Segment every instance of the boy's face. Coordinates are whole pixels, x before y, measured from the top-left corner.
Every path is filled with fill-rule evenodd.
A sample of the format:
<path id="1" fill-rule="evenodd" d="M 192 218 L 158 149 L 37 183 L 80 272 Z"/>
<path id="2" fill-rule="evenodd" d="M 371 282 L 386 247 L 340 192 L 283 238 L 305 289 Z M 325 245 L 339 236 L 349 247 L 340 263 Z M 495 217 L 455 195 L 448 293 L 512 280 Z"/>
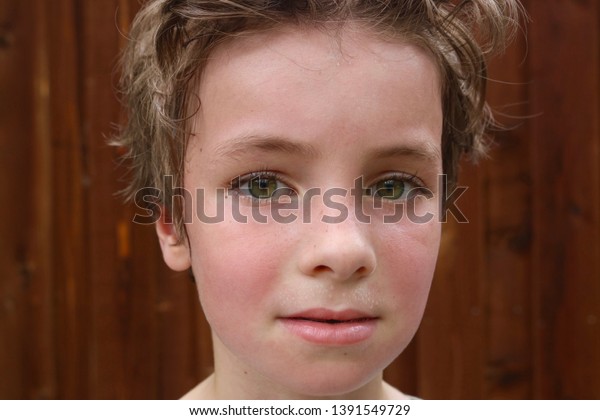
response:
<path id="1" fill-rule="evenodd" d="M 381 372 L 408 344 L 421 321 L 434 270 L 440 238 L 438 174 L 442 173 L 441 160 L 442 112 L 439 74 L 434 59 L 425 51 L 407 43 L 382 41 L 357 27 L 351 25 L 333 37 L 320 31 L 288 27 L 236 40 L 216 48 L 204 72 L 197 92 L 201 106 L 196 116 L 185 163 L 184 185 L 194 196 L 194 219 L 186 228 L 189 245 L 174 245 L 174 232 L 162 223 L 158 227 L 165 259 L 173 269 L 193 268 L 201 303 L 213 331 L 216 369 L 220 381 L 234 394 L 249 383 L 261 385 L 252 391 L 258 396 L 339 396 L 379 382 Z M 224 218 L 221 223 L 202 223 L 196 213 L 215 216 L 221 200 Z M 416 187 L 427 188 L 431 193 L 409 192 Z M 203 190 L 204 202 L 197 201 L 196 190 Z M 219 188 L 228 191 L 220 200 Z M 357 178 L 365 190 L 355 188 Z"/>

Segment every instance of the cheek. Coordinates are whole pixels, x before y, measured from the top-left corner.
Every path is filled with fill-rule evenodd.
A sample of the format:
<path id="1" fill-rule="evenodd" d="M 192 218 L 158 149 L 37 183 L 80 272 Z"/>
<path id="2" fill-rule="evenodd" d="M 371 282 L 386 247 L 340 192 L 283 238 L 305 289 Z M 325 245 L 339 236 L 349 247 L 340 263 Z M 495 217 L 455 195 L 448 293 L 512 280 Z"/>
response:
<path id="1" fill-rule="evenodd" d="M 270 229 L 265 225 L 243 224 L 233 221 L 226 221 L 220 224 L 203 225 L 198 229 L 188 231 L 192 252 L 192 264 L 201 302 L 209 322 L 220 323 L 225 322 L 236 315 L 246 317 L 250 314 L 260 313 L 259 308 L 269 307 L 265 303 L 274 292 L 278 284 L 280 265 L 286 252 L 285 241 L 281 234 L 277 235 L 269 234 Z"/>
<path id="2" fill-rule="evenodd" d="M 399 310 L 407 314 L 414 314 L 420 318 L 425 306 L 436 264 L 440 241 L 441 227 L 437 221 L 422 225 L 414 224 L 404 224 L 394 226 L 381 235 L 382 239 L 379 255 L 379 262 L 385 272 L 385 276 L 392 280 L 387 283 L 389 287 L 388 291 L 394 298 L 391 302 L 397 302 Z"/>

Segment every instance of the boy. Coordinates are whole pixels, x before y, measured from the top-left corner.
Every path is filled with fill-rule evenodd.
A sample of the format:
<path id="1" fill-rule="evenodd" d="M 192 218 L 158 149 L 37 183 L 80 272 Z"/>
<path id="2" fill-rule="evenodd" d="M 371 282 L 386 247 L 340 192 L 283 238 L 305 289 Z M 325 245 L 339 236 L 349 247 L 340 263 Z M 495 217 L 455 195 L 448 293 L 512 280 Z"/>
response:
<path id="1" fill-rule="evenodd" d="M 129 195 L 157 205 L 156 228 L 164 258 L 170 269 L 192 271 L 202 306 L 212 330 L 215 372 L 184 397 L 208 399 L 274 399 L 278 398 L 395 399 L 407 397 L 383 381 L 382 372 L 403 350 L 414 336 L 424 310 L 439 247 L 443 201 L 456 176 L 457 163 L 462 152 L 476 157 L 485 152 L 483 134 L 492 119 L 485 104 L 485 64 L 482 56 L 501 47 L 514 28 L 518 7 L 516 1 L 483 0 L 458 2 L 426 0 L 332 0 L 326 1 L 210 0 L 156 0 L 148 2 L 133 23 L 130 44 L 124 56 L 123 86 L 131 117 L 117 144 L 126 146 L 135 172 Z M 479 47 L 471 30 L 482 38 Z"/>

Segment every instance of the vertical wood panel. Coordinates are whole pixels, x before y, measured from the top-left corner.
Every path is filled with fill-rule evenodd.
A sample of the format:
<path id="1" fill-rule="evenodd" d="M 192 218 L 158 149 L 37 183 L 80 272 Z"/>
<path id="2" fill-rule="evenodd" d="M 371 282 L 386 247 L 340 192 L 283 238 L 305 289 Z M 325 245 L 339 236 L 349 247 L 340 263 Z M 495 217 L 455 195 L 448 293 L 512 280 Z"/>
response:
<path id="1" fill-rule="evenodd" d="M 132 225 L 133 210 L 113 194 L 123 186 L 124 169 L 116 166 L 117 152 L 105 144 L 123 115 L 115 95 L 117 54 L 124 44 L 128 26 L 140 5 L 138 0 L 25 0 L 0 2 L 0 273 L 0 398 L 177 398 L 212 371 L 210 331 L 198 305 L 195 288 L 185 274 L 173 274 L 163 265 L 153 227 Z M 499 111 L 532 118 L 502 120 L 508 125 L 519 124 L 516 129 L 499 133 L 490 160 L 477 166 L 464 164 L 460 182 L 470 187 L 458 204 L 471 223 L 461 225 L 452 220 L 445 226 L 440 258 L 422 328 L 409 348 L 386 373 L 386 377 L 406 391 L 427 398 L 600 398 L 600 6 L 597 1 L 529 0 L 525 3 L 531 16 L 526 45 L 521 37 L 502 58 L 492 62 L 490 77 L 515 84 L 490 83 L 489 99 Z"/>
<path id="2" fill-rule="evenodd" d="M 31 185 L 35 176 L 22 165 L 32 153 L 34 146 L 32 141 L 22 141 L 21 132 L 27 133 L 27 139 L 34 139 L 33 120 L 23 120 L 22 115 L 34 114 L 34 107 L 32 85 L 33 56 L 27 50 L 33 43 L 33 34 L 25 29 L 23 23 L 27 6 L 24 2 L 20 3 L 0 0 L 0 167 L 4 169 L 0 181 L 3 211 L 0 220 L 0 334 L 2 341 L 0 348 L 0 371 L 5 372 L 0 382 L 0 393 L 14 398 L 26 397 L 25 389 L 27 385 L 21 371 L 29 368 L 25 356 L 29 315 L 25 309 L 28 305 L 27 292 L 32 287 L 31 280 L 30 254 L 32 246 L 25 223 L 35 216 L 30 212 L 33 197 L 31 191 L 22 187 Z M 7 206 L 8 201 L 15 203 Z"/>
<path id="3" fill-rule="evenodd" d="M 529 122 L 527 102 L 527 60 L 526 39 L 521 33 L 505 54 L 490 63 L 488 99 L 502 128 L 496 131 L 490 158 L 484 165 L 487 180 L 485 193 L 487 205 L 485 210 L 486 224 L 486 266 L 488 283 L 487 306 L 487 359 L 485 371 L 485 398 L 510 399 L 521 399 L 530 398 L 532 394 L 532 369 L 530 356 L 531 340 L 531 311 L 530 307 L 531 291 L 531 185 L 529 159 Z"/>
<path id="4" fill-rule="evenodd" d="M 598 228 L 600 212 L 599 159 L 599 37 L 598 2 L 593 0 L 570 2 L 553 0 L 545 2 L 531 2 L 531 12 L 541 24 L 531 26 L 531 50 L 537 52 L 531 56 L 531 75 L 533 82 L 530 96 L 533 109 L 544 117 L 532 120 L 532 138 L 534 209 L 533 229 L 535 233 L 533 263 L 535 328 L 535 396 L 541 398 L 600 398 L 600 328 L 597 322 L 600 298 L 600 260 Z"/>
<path id="5" fill-rule="evenodd" d="M 56 362 L 57 350 L 56 326 L 55 322 L 56 304 L 54 297 L 54 288 L 55 282 L 54 269 L 55 265 L 53 248 L 54 226 L 53 219 L 55 212 L 53 200 L 52 168 L 53 162 L 51 141 L 51 129 L 50 72 L 46 25 L 44 19 L 46 12 L 44 3 L 37 0 L 29 3 L 35 24 L 34 43 L 28 49 L 33 57 L 33 77 L 32 81 L 34 110 L 28 117 L 33 119 L 34 130 L 33 134 L 34 146 L 30 157 L 33 164 L 29 169 L 35 175 L 32 184 L 23 185 L 32 192 L 32 198 L 29 202 L 32 217 L 29 229 L 31 251 L 28 264 L 31 268 L 34 290 L 27 291 L 29 297 L 42 306 L 39 310 L 30 312 L 30 316 L 37 312 L 37 330 L 33 333 L 25 328 L 25 335 L 31 335 L 32 344 L 37 341 L 41 346 L 31 345 L 27 362 L 29 366 L 41 366 L 41 374 L 39 378 L 24 371 L 24 382 L 29 384 L 23 391 L 28 398 L 57 398 L 59 385 Z"/>
<path id="6" fill-rule="evenodd" d="M 45 44 L 44 26 L 40 19 L 45 10 L 39 1 L 8 2 L 0 1 L 0 163 L 2 170 L 0 185 L 2 201 L 0 220 L 0 278 L 1 282 L 0 337 L 2 344 L 0 352 L 0 367 L 3 373 L 0 383 L 0 394 L 16 398 L 51 398 L 56 396 L 53 303 L 52 274 L 51 219 L 53 212 L 50 201 L 51 187 L 49 180 L 51 159 L 47 143 L 50 124 L 49 110 L 48 71 L 45 51 L 33 47 Z"/>
<path id="7" fill-rule="evenodd" d="M 78 42 L 78 18 L 76 2 L 62 0 L 47 6 L 44 14 L 48 55 L 51 129 L 50 140 L 52 155 L 53 204 L 55 211 L 53 218 L 54 281 L 53 290 L 56 307 L 55 318 L 56 355 L 58 388 L 57 398 L 84 398 L 89 394 L 86 379 L 87 356 L 89 352 L 87 341 L 88 328 L 87 303 L 87 286 L 88 264 L 86 228 L 88 221 L 85 203 L 85 170 L 81 126 L 81 104 L 79 80 L 80 74 Z"/>
<path id="8" fill-rule="evenodd" d="M 444 227 L 442 242 L 436 274 L 422 325 L 417 337 L 420 352 L 418 373 L 419 377 L 418 395 L 427 399 L 450 398 L 482 398 L 483 381 L 482 376 L 485 357 L 483 344 L 485 337 L 484 322 L 486 295 L 486 274 L 484 264 L 484 233 L 483 202 L 479 199 L 483 186 L 483 179 L 473 166 L 465 166 L 460 179 L 468 179 L 469 188 L 456 204 L 468 219 L 470 223 L 457 223 L 453 216 L 448 216 L 448 222 Z"/>
<path id="9" fill-rule="evenodd" d="M 81 80 L 83 115 L 84 145 L 88 170 L 87 179 L 89 186 L 87 201 L 89 208 L 88 232 L 93 241 L 89 242 L 90 268 L 88 275 L 91 306 L 90 320 L 91 330 L 91 343 L 94 352 L 90 367 L 91 381 L 94 394 L 101 398 L 139 398 L 143 395 L 150 395 L 156 380 L 153 373 L 153 360 L 156 343 L 154 318 L 152 314 L 152 303 L 155 293 L 153 278 L 146 279 L 129 266 L 127 247 L 119 253 L 119 242 L 128 241 L 130 226 L 126 210 L 114 195 L 119 188 L 115 176 L 116 153 L 105 143 L 111 132 L 110 123 L 119 120 L 118 105 L 113 91 L 114 83 L 112 75 L 120 43 L 116 20 L 117 1 L 80 1 L 79 19 L 81 26 L 80 38 L 82 55 L 81 64 L 83 70 Z M 146 344 L 145 349 L 142 353 L 132 343 Z M 143 370 L 139 367 L 145 363 L 149 369 Z M 134 389 L 130 384 L 133 380 L 138 384 Z"/>

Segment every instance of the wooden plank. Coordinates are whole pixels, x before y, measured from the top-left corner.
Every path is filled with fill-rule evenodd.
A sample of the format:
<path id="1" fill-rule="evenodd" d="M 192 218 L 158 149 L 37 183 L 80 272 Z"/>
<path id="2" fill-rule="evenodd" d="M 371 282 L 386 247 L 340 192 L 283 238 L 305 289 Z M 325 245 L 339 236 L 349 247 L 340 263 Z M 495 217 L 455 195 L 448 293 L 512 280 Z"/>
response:
<path id="1" fill-rule="evenodd" d="M 31 32 L 26 30 L 23 19 L 26 8 L 14 2 L 3 0 L 0 4 L 0 99 L 0 166 L 4 174 L 0 177 L 0 191 L 3 198 L 0 208 L 0 280 L 0 354 L 0 371 L 3 372 L 0 382 L 0 395 L 6 398 L 23 398 L 27 396 L 26 388 L 30 380 L 23 373 L 23 369 L 27 368 L 27 361 L 24 356 L 25 347 L 23 330 L 26 325 L 26 313 L 23 309 L 26 304 L 26 295 L 23 290 L 29 288 L 31 271 L 28 265 L 30 246 L 27 235 L 27 231 L 19 221 L 31 220 L 31 196 L 28 192 L 33 184 L 33 174 L 20 164 L 32 155 L 33 146 L 30 139 L 34 137 L 33 124 L 25 125 L 19 117 L 24 114 L 32 114 L 34 110 L 33 95 L 31 83 L 32 54 L 26 53 L 32 49 L 33 41 Z"/>
<path id="2" fill-rule="evenodd" d="M 535 380 L 534 397 L 539 398 L 600 398 L 600 326 L 597 321 L 600 310 L 600 260 L 598 227 L 600 222 L 599 135 L 599 10 L 598 2 L 589 0 L 570 2 L 550 0 L 545 2 L 531 2 L 531 11 L 534 21 L 530 29 L 530 50 L 537 52 L 531 56 L 531 101 L 534 112 L 542 112 L 543 116 L 532 121 L 532 138 L 534 209 L 533 299 L 535 340 L 534 345 Z"/>
<path id="3" fill-rule="evenodd" d="M 38 1 L 8 2 L 1 1 L 0 6 L 0 92 L 0 162 L 3 173 L 0 189 L 5 200 L 2 205 L 0 223 L 0 278 L 2 278 L 0 316 L 0 340 L 3 344 L 0 353 L 0 369 L 3 373 L 0 388 L 2 398 L 52 398 L 56 396 L 56 369 L 53 362 L 54 353 L 52 281 L 52 222 L 50 171 L 51 158 L 49 151 L 48 133 L 50 129 L 48 80 L 43 15 L 43 4 Z"/>
<path id="4" fill-rule="evenodd" d="M 116 172 L 117 152 L 106 143 L 113 131 L 111 125 L 119 121 L 120 109 L 113 88 L 116 82 L 114 71 L 121 42 L 121 35 L 117 29 L 119 0 L 99 2 L 88 0 L 82 2 L 79 12 L 82 65 L 81 86 L 84 134 L 82 143 L 87 169 L 89 220 L 87 228 L 90 265 L 88 276 L 91 292 L 91 342 L 93 354 L 90 363 L 90 383 L 93 395 L 99 398 L 153 398 L 157 387 L 156 366 L 156 321 L 154 311 L 156 299 L 156 277 L 148 271 L 145 253 L 133 243 L 126 245 L 132 240 L 130 212 L 114 194 L 123 186 L 117 182 L 123 171 Z M 131 257 L 137 251 L 137 260 Z"/>
<path id="5" fill-rule="evenodd" d="M 417 336 L 419 349 L 418 366 L 418 396 L 427 399 L 473 399 L 482 398 L 483 382 L 483 369 L 485 361 L 484 345 L 485 335 L 486 271 L 484 263 L 485 249 L 483 186 L 482 171 L 471 165 L 464 165 L 460 178 L 460 183 L 469 187 L 457 204 L 468 220 L 468 223 L 459 223 L 450 215 L 444 228 L 437 269 L 428 304 L 420 331 Z"/>
<path id="6" fill-rule="evenodd" d="M 531 397 L 532 388 L 531 371 L 531 315 L 530 310 L 531 288 L 530 284 L 531 228 L 531 187 L 529 157 L 529 111 L 527 107 L 527 91 L 526 40 L 522 34 L 502 56 L 498 57 L 490 63 L 488 89 L 488 100 L 504 128 L 495 133 L 495 142 L 487 166 L 486 194 L 487 244 L 486 268 L 488 272 L 487 335 L 487 360 L 485 374 L 486 385 L 484 398 L 507 399 L 526 399 Z"/>
<path id="7" fill-rule="evenodd" d="M 52 296 L 56 305 L 55 317 L 56 363 L 58 385 L 57 398 L 84 398 L 88 395 L 86 378 L 87 356 L 89 349 L 87 345 L 87 322 L 86 311 L 88 307 L 87 294 L 87 253 L 85 229 L 87 221 L 84 192 L 85 169 L 81 149 L 81 122 L 79 88 L 79 54 L 77 40 L 77 11 L 73 1 L 61 0 L 46 8 L 44 14 L 48 52 L 50 107 L 50 137 L 52 160 L 53 219 L 53 240 L 52 244 L 55 282 Z"/>

